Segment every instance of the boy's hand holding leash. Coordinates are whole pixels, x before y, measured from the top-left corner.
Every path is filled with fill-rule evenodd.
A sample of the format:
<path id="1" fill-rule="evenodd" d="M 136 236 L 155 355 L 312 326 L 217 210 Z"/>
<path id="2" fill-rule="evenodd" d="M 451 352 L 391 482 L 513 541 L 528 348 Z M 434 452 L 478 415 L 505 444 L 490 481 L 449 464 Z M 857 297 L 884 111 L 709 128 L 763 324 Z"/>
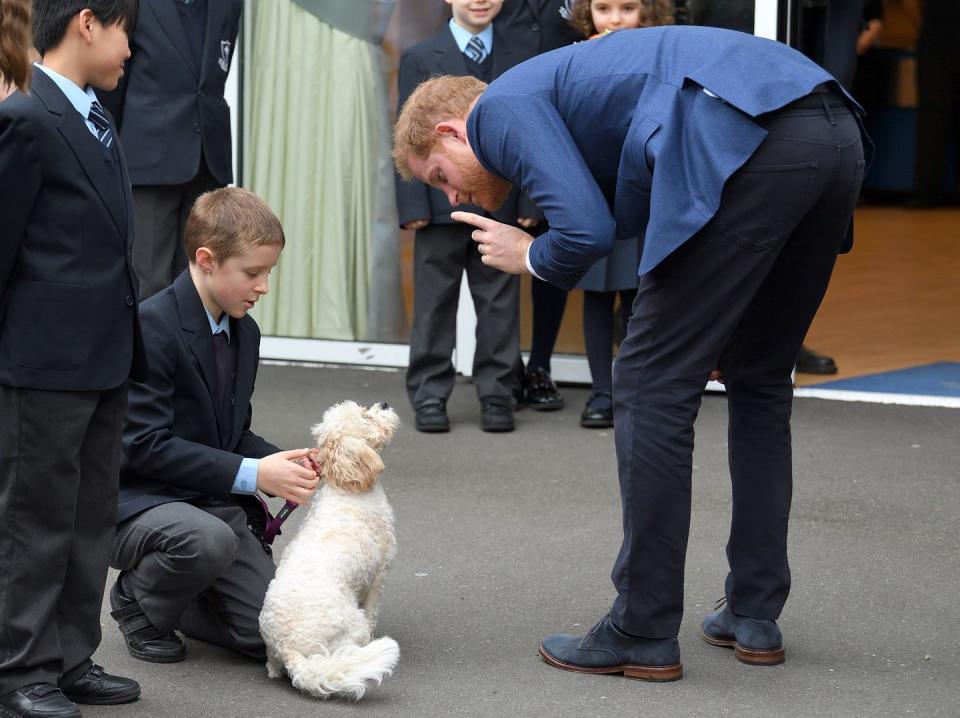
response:
<path id="1" fill-rule="evenodd" d="M 276 496 L 297 504 L 307 503 L 315 491 L 319 482 L 319 474 L 312 457 L 316 450 L 312 449 L 295 449 L 272 454 L 260 460 L 257 476 L 257 488 L 269 496 Z M 303 465 L 305 459 L 307 466 Z"/>
<path id="2" fill-rule="evenodd" d="M 450 214 L 453 220 L 476 226 L 471 236 L 478 244 L 478 248 L 482 256 L 481 261 L 486 265 L 511 274 L 521 274 L 527 272 L 526 259 L 528 247 L 533 241 L 533 237 L 519 228 L 469 212 L 457 211 Z"/>

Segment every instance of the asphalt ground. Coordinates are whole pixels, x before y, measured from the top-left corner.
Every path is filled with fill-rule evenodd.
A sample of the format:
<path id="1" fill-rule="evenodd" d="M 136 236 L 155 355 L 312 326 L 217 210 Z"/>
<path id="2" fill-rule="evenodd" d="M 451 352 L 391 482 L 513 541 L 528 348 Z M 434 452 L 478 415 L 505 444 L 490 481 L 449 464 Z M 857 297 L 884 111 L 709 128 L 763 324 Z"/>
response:
<path id="1" fill-rule="evenodd" d="M 794 589 L 780 620 L 788 660 L 780 667 L 741 665 L 729 650 L 708 646 L 698 638 L 699 620 L 722 594 L 731 501 L 726 459 L 726 402 L 722 395 L 706 395 L 697 424 L 691 533 L 686 566 L 685 618 L 680 633 L 684 679 L 667 684 L 567 673 L 547 666 L 536 653 L 540 638 L 552 632 L 584 632 L 608 610 L 614 594 L 608 577 L 621 537 L 612 431 L 581 430 L 577 418 L 588 393 L 583 388 L 564 388 L 568 407 L 556 413 L 518 412 L 515 433 L 495 435 L 479 431 L 479 405 L 469 382 L 459 382 L 448 407 L 454 429 L 444 436 L 416 433 L 400 372 L 349 368 L 264 365 L 260 370 L 254 402 L 254 429 L 285 449 L 309 445 L 309 428 L 330 404 L 341 400 L 386 401 L 397 407 L 404 424 L 384 454 L 383 485 L 396 512 L 399 551 L 386 584 L 378 633 L 394 637 L 402 648 L 398 671 L 358 703 L 303 696 L 284 679 L 270 681 L 262 664 L 189 639 L 187 661 L 170 665 L 147 664 L 129 657 L 104 601 L 104 639 L 95 659 L 110 671 L 138 679 L 144 688 L 140 701 L 123 707 L 83 707 L 84 717 L 186 716 L 279 718 L 307 716 L 682 716 L 795 717 L 960 716 L 960 609 L 960 411 L 797 399 L 793 419 L 795 483 L 790 542 Z M 278 555 L 299 521 L 296 511 L 276 545 Z"/>

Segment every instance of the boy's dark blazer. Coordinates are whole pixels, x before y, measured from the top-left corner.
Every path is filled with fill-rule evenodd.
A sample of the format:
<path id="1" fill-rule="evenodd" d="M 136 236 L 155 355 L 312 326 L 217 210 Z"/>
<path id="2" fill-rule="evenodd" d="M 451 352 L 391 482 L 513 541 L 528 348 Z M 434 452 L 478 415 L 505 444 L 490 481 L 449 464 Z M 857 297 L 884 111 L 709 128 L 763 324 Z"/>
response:
<path id="1" fill-rule="evenodd" d="M 233 182 L 230 112 L 224 96 L 225 84 L 239 29 L 242 0 L 207 0 L 207 20 L 202 62 L 199 67 L 190 48 L 175 0 L 141 0 L 137 27 L 130 41 L 131 53 L 121 85 L 103 103 L 116 114 L 122 140 L 126 149 L 133 186 L 185 184 L 197 175 L 202 151 L 211 174 L 224 186 Z"/>
<path id="2" fill-rule="evenodd" d="M 123 431 L 118 523 L 158 504 L 212 497 L 228 501 L 235 497 L 230 493 L 243 458 L 261 458 L 280 450 L 251 431 L 251 401 L 258 366 L 260 333 L 254 318 L 230 319 L 231 342 L 238 342 L 238 361 L 234 391 L 235 408 L 232 426 L 220 427 L 215 404 L 217 373 L 214 344 L 209 321 L 188 269 L 168 288 L 141 303 L 140 312 L 151 367 L 146 381 L 130 383 L 128 412 Z"/>
<path id="3" fill-rule="evenodd" d="M 145 354 L 138 320 L 136 282 L 130 259 L 133 226 L 132 200 L 122 147 L 115 143 L 120 165 L 110 164 L 104 148 L 60 89 L 42 70 L 34 69 L 30 94 L 16 93 L 0 105 L 0 298 L 0 384 L 19 388 L 67 391 L 107 390 L 122 386 L 129 377 L 146 377 Z"/>
<path id="4" fill-rule="evenodd" d="M 541 54 L 584 39 L 559 12 L 564 5 L 564 0 L 505 0 L 496 21 L 497 26 L 511 44 L 515 46 L 532 48 L 533 54 Z"/>
<path id="5" fill-rule="evenodd" d="M 446 75 L 464 76 L 469 74 L 465 59 L 448 26 L 444 25 L 439 32 L 407 50 L 401 58 L 398 76 L 398 94 L 400 107 L 419 84 L 433 76 Z M 432 224 L 455 224 L 449 215 L 453 210 L 442 192 L 416 180 L 405 181 L 397 175 L 396 188 L 399 225 L 418 219 L 429 219 Z M 519 217 L 541 218 L 541 214 L 534 204 L 514 188 L 500 209 L 491 214 L 473 205 L 461 205 L 458 209 L 492 217 L 504 223 L 515 224 Z M 532 56 L 532 52 L 512 46 L 498 30 L 495 23 L 493 48 L 490 57 L 493 78 Z"/>

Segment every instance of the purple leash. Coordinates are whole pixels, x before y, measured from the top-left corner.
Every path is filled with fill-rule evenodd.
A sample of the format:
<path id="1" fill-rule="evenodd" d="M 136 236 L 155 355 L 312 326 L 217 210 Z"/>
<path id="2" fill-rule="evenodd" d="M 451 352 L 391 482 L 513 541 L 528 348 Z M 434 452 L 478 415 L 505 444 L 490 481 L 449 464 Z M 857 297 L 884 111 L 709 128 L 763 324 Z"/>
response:
<path id="1" fill-rule="evenodd" d="M 279 534 L 282 525 L 292 512 L 299 505 L 288 500 L 277 514 L 268 521 L 265 529 L 263 542 L 271 546 L 275 538 Z M 266 502 L 258 496 L 261 503 L 267 516 L 270 516 Z"/>
<path id="2" fill-rule="evenodd" d="M 257 495 L 257 498 L 263 508 L 265 516 L 267 517 L 263 540 L 264 544 L 271 545 L 277 535 L 281 533 L 280 529 L 282 525 L 298 505 L 291 501 L 287 501 L 274 517 L 270 514 L 268 505 L 263 498 Z M 320 468 L 309 454 L 305 458 L 309 462 L 310 466 L 319 476 Z"/>

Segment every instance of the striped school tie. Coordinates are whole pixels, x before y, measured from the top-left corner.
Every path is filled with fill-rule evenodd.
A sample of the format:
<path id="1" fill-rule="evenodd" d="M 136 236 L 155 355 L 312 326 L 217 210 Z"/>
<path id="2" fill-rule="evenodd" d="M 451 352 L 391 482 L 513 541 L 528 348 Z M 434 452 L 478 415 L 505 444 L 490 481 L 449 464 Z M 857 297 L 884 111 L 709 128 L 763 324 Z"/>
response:
<path id="1" fill-rule="evenodd" d="M 88 120 L 95 126 L 97 137 L 105 147 L 110 148 L 113 140 L 113 131 L 106 117 L 103 109 L 99 102 L 93 101 L 88 114 Z"/>
<path id="2" fill-rule="evenodd" d="M 479 36 L 473 36 L 468 43 L 466 48 L 465 53 L 472 61 L 479 64 L 482 61 L 486 54 L 486 48 Z"/>

